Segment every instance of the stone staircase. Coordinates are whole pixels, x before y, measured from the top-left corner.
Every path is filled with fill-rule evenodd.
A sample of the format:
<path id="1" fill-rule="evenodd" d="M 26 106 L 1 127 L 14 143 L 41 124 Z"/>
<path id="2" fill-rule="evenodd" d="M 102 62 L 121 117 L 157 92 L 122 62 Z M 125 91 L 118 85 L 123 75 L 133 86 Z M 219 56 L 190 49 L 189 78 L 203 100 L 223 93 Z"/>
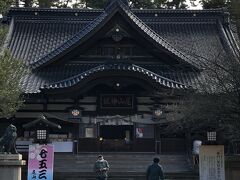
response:
<path id="1" fill-rule="evenodd" d="M 104 153 L 103 155 L 105 159 L 109 162 L 110 166 L 109 176 L 108 180 L 146 180 L 145 174 L 147 166 L 151 164 L 153 158 L 157 156 L 153 153 Z M 54 176 L 54 180 L 95 180 L 95 175 L 93 172 L 93 166 L 97 158 L 98 154 L 94 153 L 82 153 L 77 155 L 69 154 L 55 154 Z M 192 172 L 190 167 L 188 164 L 187 159 L 185 155 L 157 155 L 160 159 L 160 163 L 162 164 L 164 171 L 165 179 L 172 180 L 197 180 L 198 176 L 196 173 Z"/>

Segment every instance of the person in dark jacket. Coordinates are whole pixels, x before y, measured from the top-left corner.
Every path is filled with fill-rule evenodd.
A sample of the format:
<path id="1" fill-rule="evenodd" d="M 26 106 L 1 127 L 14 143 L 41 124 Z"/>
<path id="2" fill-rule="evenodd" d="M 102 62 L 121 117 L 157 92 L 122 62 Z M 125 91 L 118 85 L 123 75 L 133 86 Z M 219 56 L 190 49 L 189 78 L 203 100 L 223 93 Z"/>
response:
<path id="1" fill-rule="evenodd" d="M 95 162 L 94 167 L 94 172 L 96 172 L 97 180 L 107 180 L 109 168 L 109 165 L 107 161 L 105 160 L 104 159 L 102 155 L 99 155 L 98 158 L 99 159 Z"/>
<path id="2" fill-rule="evenodd" d="M 163 172 L 162 167 L 159 163 L 159 158 L 154 158 L 153 160 L 153 164 L 148 167 L 147 170 L 147 180 L 164 180 L 163 176 Z"/>

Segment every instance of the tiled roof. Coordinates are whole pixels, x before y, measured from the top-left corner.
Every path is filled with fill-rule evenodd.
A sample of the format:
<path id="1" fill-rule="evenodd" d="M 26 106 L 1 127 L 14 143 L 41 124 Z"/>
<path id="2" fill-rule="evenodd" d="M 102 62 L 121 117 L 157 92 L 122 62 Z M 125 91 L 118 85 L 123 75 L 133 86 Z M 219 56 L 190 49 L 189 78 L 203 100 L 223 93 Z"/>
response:
<path id="1" fill-rule="evenodd" d="M 62 66 L 47 67 L 41 70 L 42 71 L 37 71 L 33 73 L 27 75 L 22 78 L 21 85 L 25 92 L 26 93 L 39 93 L 41 89 L 45 86 L 47 86 L 56 82 L 66 79 L 70 77 L 75 76 L 95 67 L 99 66 L 99 64 L 66 64 Z"/>
<path id="2" fill-rule="evenodd" d="M 239 55 L 236 45 L 236 40 L 232 34 L 230 29 L 227 15 L 224 11 L 220 10 L 186 11 L 188 10 L 132 10 L 117 1 L 104 10 L 59 9 L 48 9 L 16 8 L 11 10 L 9 14 L 9 20 L 11 20 L 13 25 L 8 45 L 14 56 L 22 60 L 33 68 L 36 68 L 58 57 L 65 51 L 67 51 L 80 42 L 83 37 L 108 19 L 115 11 L 119 11 L 124 17 L 128 19 L 135 28 L 137 28 L 155 44 L 169 52 L 173 58 L 176 58 L 183 63 L 188 63 L 196 67 L 200 67 L 203 61 L 219 58 L 225 59 L 228 54 L 235 52 L 235 55 Z M 57 87 L 67 82 L 71 82 L 76 77 L 81 77 L 81 74 L 89 72 L 93 69 L 104 67 L 103 64 L 66 64 L 62 66 L 50 67 L 47 66 L 32 73 L 22 78 L 22 87 L 26 93 L 39 93 L 41 88 L 51 88 L 57 84 Z M 164 71 L 156 65 L 154 67 L 150 65 L 139 65 L 144 71 L 150 73 L 157 79 L 163 79 L 172 83 L 174 82 L 173 88 L 177 85 L 196 88 L 198 87 L 198 83 L 204 81 L 205 77 L 204 72 L 184 72 Z M 134 67 L 137 65 L 132 64 L 130 69 Z"/>
<path id="3" fill-rule="evenodd" d="M 127 72 L 128 71 L 136 72 L 140 73 L 144 76 L 150 77 L 149 79 L 153 80 L 163 86 L 173 88 L 179 88 L 183 89 L 187 88 L 187 86 L 183 84 L 172 79 L 170 79 L 155 73 L 142 67 L 136 65 L 130 64 L 116 63 L 112 63 L 114 64 L 103 64 L 88 70 L 75 76 L 65 79 L 61 81 L 55 82 L 44 87 L 44 89 L 56 89 L 65 88 L 73 86 L 77 84 L 82 80 L 85 79 L 91 75 L 99 72 L 112 70 L 116 72 L 119 71 Z"/>
<path id="4" fill-rule="evenodd" d="M 60 129 L 61 129 L 61 126 L 55 123 L 48 120 L 45 116 L 42 115 L 36 119 L 35 120 L 23 125 L 23 128 L 28 129 L 33 128 L 35 125 L 35 127 L 39 125 L 41 123 L 51 128 Z"/>
<path id="5" fill-rule="evenodd" d="M 66 64 L 63 66 L 57 66 L 47 67 L 41 70 L 25 76 L 22 80 L 21 86 L 25 91 L 27 93 L 38 93 L 45 89 L 59 89 L 73 86 L 79 83 L 83 80 L 88 78 L 88 77 L 103 71 L 109 71 L 122 72 L 123 76 L 127 72 L 133 72 L 138 73 L 143 76 L 150 80 L 168 88 L 184 89 L 187 88 L 198 88 L 200 82 L 206 82 L 204 74 L 200 73 L 196 71 L 192 72 L 178 71 L 177 72 L 169 67 L 164 66 L 160 65 L 144 64 L 135 65 L 131 64 L 104 64 L 94 64 Z"/>
<path id="6" fill-rule="evenodd" d="M 10 43 L 9 47 L 12 51 L 13 55 L 18 58 L 23 59 L 28 65 L 40 58 L 48 54 L 53 51 L 60 45 L 75 34 L 87 24 L 85 23 L 73 22 L 67 23 L 69 22 L 53 21 L 44 21 L 40 20 L 28 21 L 16 20 L 14 25 L 14 29 L 12 35 L 12 39 Z"/>
<path id="7" fill-rule="evenodd" d="M 121 11 L 125 18 L 130 20 L 132 23 L 152 40 L 152 42 L 164 49 L 168 51 L 170 55 L 189 64 L 196 65 L 196 61 L 193 61 L 195 57 L 191 57 L 191 55 L 184 53 L 177 49 L 169 43 L 157 33 L 149 27 L 130 10 L 126 5 L 121 2 L 123 1 L 113 1 L 106 9 L 105 11 L 104 11 L 92 21 L 89 23 L 75 35 L 71 38 L 65 42 L 58 46 L 53 50 L 48 53 L 44 56 L 39 59 L 37 59 L 30 63 L 30 64 L 32 68 L 36 68 L 49 62 L 49 61 L 53 61 L 53 59 L 60 56 L 66 52 L 67 51 L 69 51 L 79 43 L 81 42 L 83 38 L 89 34 L 92 31 L 100 27 L 110 19 L 109 17 L 112 17 L 117 11 Z"/>
<path id="8" fill-rule="evenodd" d="M 158 44 L 165 49 L 170 52 L 171 52 L 172 55 L 177 57 L 177 58 L 195 66 L 195 64 L 198 68 L 198 65 L 192 56 L 182 51 L 181 51 L 175 47 L 160 35 L 152 29 L 145 23 L 139 18 L 128 8 L 123 4 L 119 3 L 119 5 L 125 13 L 142 31 L 146 33 L 146 35 L 150 37 L 152 41 L 153 41 Z M 117 2 L 119 2 L 118 0 Z"/>

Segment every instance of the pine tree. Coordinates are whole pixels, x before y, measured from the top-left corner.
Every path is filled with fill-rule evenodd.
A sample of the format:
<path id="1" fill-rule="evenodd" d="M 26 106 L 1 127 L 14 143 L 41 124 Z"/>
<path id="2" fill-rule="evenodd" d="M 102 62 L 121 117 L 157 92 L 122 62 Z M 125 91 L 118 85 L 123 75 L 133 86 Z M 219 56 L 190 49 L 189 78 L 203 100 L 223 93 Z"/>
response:
<path id="1" fill-rule="evenodd" d="M 9 50 L 5 49 L 4 48 L 4 43 L 6 35 L 8 31 L 8 27 L 4 24 L 0 24 L 0 118 L 5 118 L 10 117 L 15 114 L 18 109 L 22 106 L 23 102 L 23 101 L 21 97 L 22 95 L 22 91 L 19 85 L 20 85 L 21 77 L 25 74 L 26 70 L 26 69 L 21 61 L 14 58 L 12 56 Z M 8 10 L 10 7 L 15 1 L 9 0 L 1 0 L 0 3 L 0 14 L 5 14 Z"/>
<path id="2" fill-rule="evenodd" d="M 219 8 L 227 7 L 230 2 L 230 0 L 202 0 L 202 4 L 204 9 Z"/>
<path id="3" fill-rule="evenodd" d="M 139 8 L 145 9 L 150 8 L 154 8 L 154 3 L 150 0 L 133 0 L 131 1 L 132 3 L 132 7 L 134 8 L 141 9 Z"/>
<path id="4" fill-rule="evenodd" d="M 0 14 L 5 14 L 8 10 L 14 1 L 12 0 L 0 0 Z"/>
<path id="5" fill-rule="evenodd" d="M 5 50 L 1 56 L 0 54 L 0 117 L 10 117 L 15 114 L 18 109 L 23 105 L 23 100 L 21 97 L 22 95 L 22 91 L 19 85 L 22 75 L 24 75 L 25 71 L 26 68 L 23 66 L 22 62 L 12 57 L 9 51 Z"/>
<path id="6" fill-rule="evenodd" d="M 145 9 L 160 8 L 177 9 L 183 9 L 187 8 L 186 0 L 149 0 L 131 0 L 130 3 L 130 4 L 132 8 L 141 9 Z M 86 2 L 86 7 L 91 8 L 104 8 L 107 3 L 110 0 L 84 0 L 85 4 Z M 191 0 L 193 1 L 195 0 Z"/>

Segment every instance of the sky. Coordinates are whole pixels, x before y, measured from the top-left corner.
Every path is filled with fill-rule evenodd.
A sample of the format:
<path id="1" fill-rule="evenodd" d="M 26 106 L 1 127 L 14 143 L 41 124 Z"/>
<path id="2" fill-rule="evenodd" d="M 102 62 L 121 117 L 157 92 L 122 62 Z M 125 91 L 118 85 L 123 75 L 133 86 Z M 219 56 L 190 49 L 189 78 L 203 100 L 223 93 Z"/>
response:
<path id="1" fill-rule="evenodd" d="M 197 9 L 195 10 L 200 9 L 202 9 L 202 7 L 200 3 L 201 0 L 195 0 L 194 4 L 195 4 L 194 6 L 191 2 L 191 0 L 185 0 L 187 1 L 188 9 L 194 9 L 192 10 Z M 79 2 L 79 0 L 70 0 L 68 5 L 69 5 L 70 8 L 71 6 L 71 5 L 77 2 Z M 155 0 L 151 0 L 153 1 Z M 21 4 L 20 5 L 21 7 Z"/>
<path id="2" fill-rule="evenodd" d="M 202 7 L 200 3 L 200 0 L 198 0 L 195 2 L 196 6 L 192 6 L 190 2 L 190 0 L 188 0 L 187 3 L 189 7 L 189 9 L 202 9 Z"/>
<path id="3" fill-rule="evenodd" d="M 201 0 L 195 0 L 195 5 L 197 6 L 191 6 L 193 5 L 189 2 L 192 0 L 187 0 L 187 3 L 189 7 L 189 9 L 202 9 L 202 7 L 200 3 Z M 78 0 L 72 0 L 72 3 L 74 3 Z"/>

